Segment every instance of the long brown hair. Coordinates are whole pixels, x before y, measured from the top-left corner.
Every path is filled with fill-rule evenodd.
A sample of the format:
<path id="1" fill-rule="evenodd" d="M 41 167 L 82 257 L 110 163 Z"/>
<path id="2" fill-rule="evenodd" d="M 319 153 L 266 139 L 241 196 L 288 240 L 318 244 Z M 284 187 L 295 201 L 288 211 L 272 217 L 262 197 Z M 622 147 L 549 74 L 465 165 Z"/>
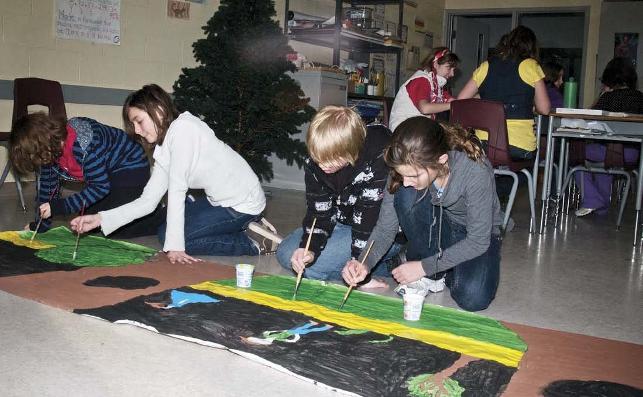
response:
<path id="1" fill-rule="evenodd" d="M 26 115 L 16 121 L 12 128 L 9 143 L 9 157 L 12 164 L 18 173 L 23 174 L 36 171 L 41 167 L 54 164 L 62 154 L 62 146 L 67 136 L 66 123 L 66 119 L 49 116 L 43 112 L 40 112 Z"/>
<path id="2" fill-rule="evenodd" d="M 163 141 L 171 123 L 180 115 L 170 95 L 159 86 L 154 84 L 144 86 L 140 89 L 128 95 L 123 106 L 122 113 L 123 120 L 126 132 L 144 145 L 148 143 L 135 134 L 133 125 L 129 119 L 129 112 L 130 108 L 134 107 L 144 111 L 149 115 L 157 130 L 158 137 L 156 144 L 162 145 Z"/>
<path id="3" fill-rule="evenodd" d="M 532 58 L 538 60 L 538 42 L 535 33 L 530 29 L 524 26 L 520 25 L 510 32 L 502 36 L 494 51 L 494 56 L 498 57 L 504 60 L 510 59 L 516 61 L 521 61 L 525 59 Z"/>
<path id="4" fill-rule="evenodd" d="M 408 165 L 423 168 L 431 168 L 438 171 L 439 176 L 447 173 L 447 167 L 439 162 L 439 158 L 450 150 L 463 151 L 470 159 L 480 162 L 484 155 L 477 139 L 473 133 L 458 126 L 447 124 L 441 124 L 427 117 L 418 116 L 407 119 L 398 126 L 391 142 L 385 151 L 384 160 L 391 169 L 391 184 L 388 189 L 393 194 L 402 184 L 402 176 L 394 170 L 397 166 Z"/>

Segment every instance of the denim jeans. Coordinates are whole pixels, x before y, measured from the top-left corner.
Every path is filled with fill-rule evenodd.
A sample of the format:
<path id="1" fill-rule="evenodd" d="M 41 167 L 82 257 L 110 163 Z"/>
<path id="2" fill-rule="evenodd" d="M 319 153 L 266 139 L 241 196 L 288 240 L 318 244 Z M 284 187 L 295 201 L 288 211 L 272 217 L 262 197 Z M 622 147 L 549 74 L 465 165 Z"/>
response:
<path id="1" fill-rule="evenodd" d="M 337 223 L 324 249 L 314 263 L 306 268 L 304 276 L 311 279 L 326 280 L 342 280 L 341 272 L 345 265 L 351 258 L 352 230 L 351 226 Z M 291 258 L 294 251 L 299 248 L 303 233 L 303 228 L 298 228 L 285 238 L 279 246 L 276 255 L 281 266 L 288 270 L 292 271 Z M 394 256 L 399 252 L 400 248 L 399 244 L 394 243 L 385 256 L 376 266 L 374 270 L 371 274 L 376 276 L 391 277 L 391 273 L 385 262 Z"/>
<path id="2" fill-rule="evenodd" d="M 259 255 L 257 248 L 244 232 L 250 222 L 260 218 L 260 215 L 250 215 L 238 212 L 231 208 L 212 206 L 205 197 L 198 197 L 193 201 L 189 195 L 185 204 L 185 249 L 187 254 L 194 255 L 217 255 L 226 256 Z M 164 222 L 159 228 L 158 234 L 160 242 L 164 244 L 167 224 Z"/>
<path id="3" fill-rule="evenodd" d="M 442 217 L 442 228 L 440 241 L 438 241 L 439 219 L 439 207 L 433 205 L 429 194 L 421 198 L 424 193 L 411 188 L 402 187 L 395 193 L 394 204 L 399 221 L 403 231 L 409 241 L 406 254 L 407 260 L 418 260 L 435 255 L 439 252 L 439 245 L 443 250 L 466 238 L 466 226 L 451 221 L 445 211 Z M 446 284 L 450 291 L 451 296 L 462 309 L 469 311 L 478 311 L 487 308 L 495 296 L 499 281 L 500 254 L 501 242 L 499 235 L 491 235 L 490 245 L 486 252 L 477 257 L 459 264 L 447 272 L 446 279 Z M 436 224 L 432 226 L 434 215 L 436 216 Z"/>

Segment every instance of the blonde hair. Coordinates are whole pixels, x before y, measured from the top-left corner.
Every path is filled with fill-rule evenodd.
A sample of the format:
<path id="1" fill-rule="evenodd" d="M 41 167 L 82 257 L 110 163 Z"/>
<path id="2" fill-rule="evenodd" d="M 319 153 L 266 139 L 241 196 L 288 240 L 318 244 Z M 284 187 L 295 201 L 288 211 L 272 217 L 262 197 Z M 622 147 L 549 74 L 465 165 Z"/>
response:
<path id="1" fill-rule="evenodd" d="M 366 135 L 366 128 L 360 116 L 350 108 L 338 106 L 326 106 L 316 114 L 310 124 L 306 139 L 306 143 L 309 154 L 313 161 L 319 165 L 330 164 L 336 164 L 342 160 L 354 165 L 357 160 L 364 143 Z"/>

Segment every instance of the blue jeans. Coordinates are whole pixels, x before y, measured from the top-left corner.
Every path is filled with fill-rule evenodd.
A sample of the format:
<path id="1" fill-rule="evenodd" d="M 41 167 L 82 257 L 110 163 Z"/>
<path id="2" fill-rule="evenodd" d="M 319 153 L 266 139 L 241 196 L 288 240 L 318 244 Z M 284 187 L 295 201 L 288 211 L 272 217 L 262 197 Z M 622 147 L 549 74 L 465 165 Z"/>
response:
<path id="1" fill-rule="evenodd" d="M 326 280 L 342 280 L 341 272 L 345 265 L 351 258 L 352 230 L 351 226 L 337 223 L 324 249 L 314 263 L 306 268 L 304 276 L 311 279 Z M 291 258 L 294 251 L 299 248 L 303 233 L 303 228 L 298 228 L 285 238 L 279 246 L 276 255 L 281 266 L 288 270 L 292 271 Z M 399 244 L 394 243 L 385 256 L 376 266 L 374 270 L 371 274 L 376 276 L 391 277 L 391 274 L 385 262 L 394 256 L 399 252 L 400 248 Z"/>
<path id="2" fill-rule="evenodd" d="M 420 260 L 438 253 L 439 244 L 443 250 L 466 238 L 466 226 L 451 221 L 446 213 L 443 214 L 441 239 L 438 243 L 439 213 L 439 207 L 432 205 L 429 193 L 421 199 L 423 193 L 411 188 L 402 187 L 395 193 L 394 204 L 400 224 L 409 242 L 406 255 L 407 260 Z M 501 240 L 499 235 L 491 235 L 490 245 L 487 251 L 476 258 L 460 263 L 448 271 L 445 280 L 452 297 L 460 308 L 469 311 L 478 311 L 487 308 L 495 296 L 499 281 L 500 256 Z M 434 213 L 436 217 L 436 224 L 432 227 Z"/>
<path id="3" fill-rule="evenodd" d="M 258 255 L 259 253 L 256 247 L 244 232 L 250 222 L 260 218 L 260 215 L 250 215 L 238 212 L 231 208 L 212 206 L 205 197 L 198 197 L 194 201 L 188 196 L 185 205 L 185 223 L 184 227 L 185 239 L 185 250 L 188 255 L 218 255 L 225 256 Z M 167 225 L 165 221 L 159 228 L 158 235 L 160 242 L 164 244 Z"/>

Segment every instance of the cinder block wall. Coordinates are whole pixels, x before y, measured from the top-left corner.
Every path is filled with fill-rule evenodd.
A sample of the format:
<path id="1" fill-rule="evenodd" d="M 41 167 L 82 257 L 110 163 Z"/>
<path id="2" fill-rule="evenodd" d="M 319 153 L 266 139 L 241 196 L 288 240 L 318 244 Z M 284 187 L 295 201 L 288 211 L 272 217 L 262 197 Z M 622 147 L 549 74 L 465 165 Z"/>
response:
<path id="1" fill-rule="evenodd" d="M 147 83 L 154 82 L 169 90 L 179 74 L 181 68 L 196 65 L 192 53 L 192 43 L 203 36 L 202 27 L 219 6 L 219 0 L 206 0 L 203 4 L 190 3 L 190 20 L 167 18 L 167 0 L 121 0 L 121 42 L 120 46 L 92 43 L 87 41 L 59 39 L 55 37 L 55 13 L 56 0 L 0 0 L 0 80 L 10 81 L 19 77 L 36 77 L 57 80 L 64 84 L 103 88 L 136 89 Z M 70 117 L 79 115 L 91 117 L 107 124 L 122 126 L 120 105 L 109 106 L 88 104 L 78 104 L 67 102 L 67 112 Z M 1 99 L 0 104 L 0 130 L 6 131 L 10 128 L 13 103 L 12 99 Z M 6 160 L 6 151 L 3 147 L 0 151 L 0 166 L 4 167 Z"/>

